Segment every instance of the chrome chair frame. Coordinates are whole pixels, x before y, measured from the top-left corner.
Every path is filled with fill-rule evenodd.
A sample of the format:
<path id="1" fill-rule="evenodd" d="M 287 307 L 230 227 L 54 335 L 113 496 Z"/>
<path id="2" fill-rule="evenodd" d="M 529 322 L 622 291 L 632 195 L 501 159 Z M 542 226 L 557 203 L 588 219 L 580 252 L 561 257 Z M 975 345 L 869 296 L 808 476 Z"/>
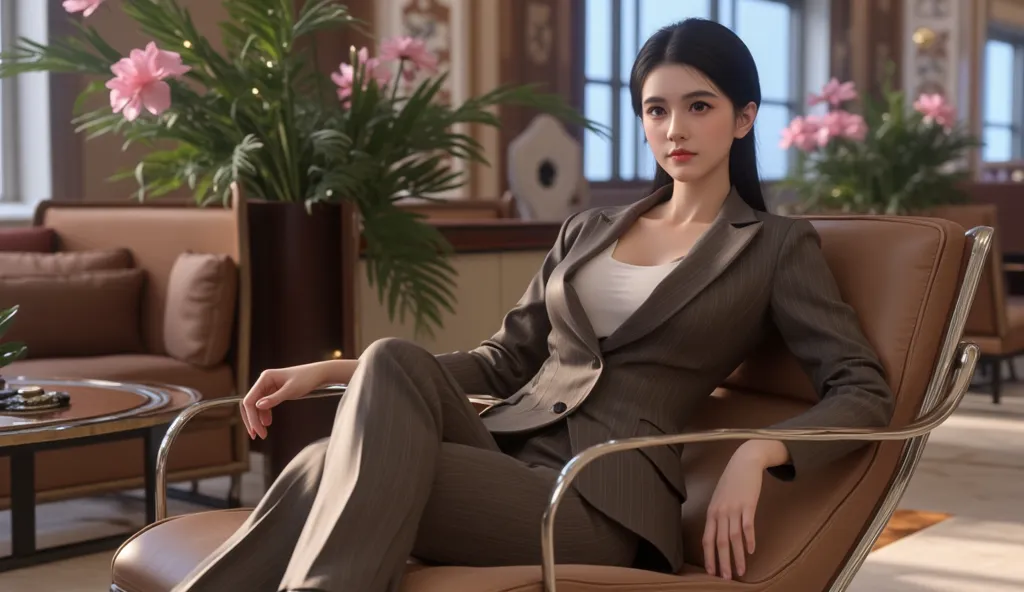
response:
<path id="1" fill-rule="evenodd" d="M 919 462 L 929 434 L 953 414 L 968 390 L 980 352 L 976 344 L 961 342 L 965 325 L 991 244 L 993 228 L 981 226 L 967 231 L 967 236 L 973 239 L 969 259 L 951 318 L 943 339 L 936 368 L 929 381 L 919 417 L 913 422 L 901 428 L 867 428 L 845 429 L 819 428 L 795 429 L 718 429 L 672 435 L 640 437 L 608 441 L 583 450 L 569 461 L 558 476 L 541 523 L 542 579 L 544 592 L 556 592 L 554 545 L 554 522 L 558 507 L 573 480 L 586 465 L 607 454 L 653 446 L 732 440 L 761 439 L 784 441 L 834 441 L 838 440 L 883 441 L 906 440 L 896 473 L 873 519 L 829 588 L 829 592 L 842 592 L 846 590 L 895 510 Z M 167 462 L 171 445 L 192 418 L 212 408 L 240 404 L 242 397 L 230 397 L 201 401 L 186 408 L 170 425 L 158 451 L 156 473 L 156 517 L 158 521 L 166 518 Z M 329 385 L 309 393 L 304 398 L 340 397 L 346 390 L 346 385 Z M 470 396 L 471 401 L 484 404 L 494 403 L 494 398 Z"/>

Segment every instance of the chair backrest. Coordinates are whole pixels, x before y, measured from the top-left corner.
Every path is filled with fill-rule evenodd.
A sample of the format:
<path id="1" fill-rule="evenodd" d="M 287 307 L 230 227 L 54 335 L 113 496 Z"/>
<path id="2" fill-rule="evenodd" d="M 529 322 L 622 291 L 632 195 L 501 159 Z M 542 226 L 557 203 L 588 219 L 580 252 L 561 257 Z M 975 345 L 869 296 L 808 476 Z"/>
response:
<path id="1" fill-rule="evenodd" d="M 1007 316 L 1006 289 L 1004 279 L 1002 252 L 1000 248 L 1000 240 L 997 205 L 989 204 L 970 204 L 940 207 L 930 211 L 928 215 L 954 222 L 965 228 L 988 226 L 994 229 L 989 255 L 978 286 L 976 296 L 965 326 L 965 335 L 1003 338 L 1007 331 Z"/>
<path id="2" fill-rule="evenodd" d="M 143 341 L 149 354 L 164 354 L 164 315 L 169 277 L 176 259 L 183 252 L 226 254 L 234 260 L 239 270 L 238 308 L 231 356 L 238 386 L 242 389 L 248 382 L 248 333 L 250 326 L 250 287 L 248 270 L 247 223 L 245 201 L 236 193 L 229 207 L 200 207 L 186 203 L 156 202 L 141 204 L 129 201 L 116 202 L 44 201 L 37 207 L 34 225 L 50 228 L 56 232 L 60 251 L 79 251 L 123 247 L 131 251 L 135 267 L 147 271 L 141 310 Z"/>
<path id="3" fill-rule="evenodd" d="M 970 247 L 963 228 L 946 220 L 903 217 L 864 217 L 811 218 L 822 239 L 822 248 L 845 300 L 857 312 L 864 333 L 879 355 L 896 400 L 893 425 L 906 424 L 919 414 L 955 305 Z M 756 517 L 757 551 L 749 560 L 744 582 L 761 582 L 756 590 L 825 591 L 871 521 L 895 474 L 904 444 L 898 441 L 869 446 L 823 469 L 798 475 L 795 481 L 786 483 L 766 476 Z M 700 410 L 692 428 L 762 427 L 797 414 L 819 400 L 801 366 L 776 333 L 736 370 L 723 387 Z M 739 442 L 688 445 L 683 456 L 689 497 L 684 507 L 684 547 L 688 564 L 703 566 L 702 538 L 708 501 L 727 461 Z"/>

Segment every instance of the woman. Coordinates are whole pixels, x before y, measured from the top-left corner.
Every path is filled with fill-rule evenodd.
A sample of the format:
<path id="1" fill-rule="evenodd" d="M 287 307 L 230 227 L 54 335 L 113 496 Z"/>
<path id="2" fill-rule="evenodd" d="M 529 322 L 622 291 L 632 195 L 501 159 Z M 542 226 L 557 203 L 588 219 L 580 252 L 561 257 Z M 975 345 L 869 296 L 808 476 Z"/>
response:
<path id="1" fill-rule="evenodd" d="M 750 51 L 729 29 L 705 20 L 688 20 L 657 31 L 641 50 L 631 73 L 632 102 L 658 165 L 653 194 L 628 207 L 589 210 L 570 218 L 520 302 L 506 316 L 498 333 L 474 350 L 434 356 L 407 341 L 385 340 L 372 344 L 358 361 L 330 361 L 265 372 L 245 398 L 242 415 L 252 437 L 266 437 L 273 407 L 325 383 L 348 383 L 330 438 L 309 446 L 287 467 L 239 531 L 179 586 L 179 590 L 383 591 L 399 583 L 407 558 L 446 564 L 488 566 L 540 563 L 540 520 L 560 468 L 578 451 L 609 439 L 683 431 L 692 408 L 720 384 L 774 325 L 808 370 L 823 397 L 820 403 L 782 426 L 880 426 L 889 423 L 892 400 L 876 356 L 861 333 L 855 313 L 841 299 L 809 222 L 766 214 L 757 173 L 753 127 L 760 102 L 758 74 Z M 679 571 L 683 561 L 680 509 L 686 491 L 677 448 L 661 447 L 608 455 L 584 469 L 560 507 L 555 534 L 557 561 Z M 709 509 L 703 548 L 708 572 L 726 578 L 744 574 L 746 555 L 755 551 L 754 516 L 764 471 L 788 480 L 853 450 L 857 444 L 747 441 L 736 450 L 719 481 Z M 504 400 L 478 417 L 465 394 L 491 394 Z"/>

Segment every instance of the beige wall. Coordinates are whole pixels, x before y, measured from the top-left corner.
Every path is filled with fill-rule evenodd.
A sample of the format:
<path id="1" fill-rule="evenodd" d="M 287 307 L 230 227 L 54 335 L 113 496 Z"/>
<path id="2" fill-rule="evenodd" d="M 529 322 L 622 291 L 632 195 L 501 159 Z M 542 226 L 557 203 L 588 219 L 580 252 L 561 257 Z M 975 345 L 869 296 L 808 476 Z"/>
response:
<path id="1" fill-rule="evenodd" d="M 455 291 L 457 301 L 453 307 L 458 312 L 457 316 L 445 315 L 443 329 L 437 330 L 434 338 L 415 338 L 411 322 L 401 323 L 388 321 L 386 308 L 378 303 L 376 289 L 370 287 L 366 277 L 365 263 L 359 265 L 356 343 L 360 352 L 373 341 L 385 337 L 399 337 L 416 341 L 434 354 L 473 348 L 483 340 L 492 336 L 499 327 L 504 314 L 512 308 L 524 293 L 530 281 L 543 262 L 546 251 L 515 252 L 453 255 L 450 261 L 459 274 Z"/>
<path id="2" fill-rule="evenodd" d="M 991 19 L 993 23 L 1020 30 L 1024 30 L 1024 0 L 991 0 Z"/>

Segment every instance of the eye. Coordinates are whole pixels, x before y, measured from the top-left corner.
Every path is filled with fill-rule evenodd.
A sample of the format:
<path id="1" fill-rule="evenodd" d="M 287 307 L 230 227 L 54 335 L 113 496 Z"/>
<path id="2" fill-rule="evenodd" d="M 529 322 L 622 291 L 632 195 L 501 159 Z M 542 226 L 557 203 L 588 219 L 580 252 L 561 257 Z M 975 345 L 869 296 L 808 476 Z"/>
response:
<path id="1" fill-rule="evenodd" d="M 657 106 L 651 106 L 646 111 L 647 115 L 651 117 L 659 117 L 665 114 L 664 108 Z"/>
<path id="2" fill-rule="evenodd" d="M 706 102 L 702 101 L 696 101 L 691 105 L 691 109 L 698 113 L 699 113 L 712 109 L 711 105 Z"/>

